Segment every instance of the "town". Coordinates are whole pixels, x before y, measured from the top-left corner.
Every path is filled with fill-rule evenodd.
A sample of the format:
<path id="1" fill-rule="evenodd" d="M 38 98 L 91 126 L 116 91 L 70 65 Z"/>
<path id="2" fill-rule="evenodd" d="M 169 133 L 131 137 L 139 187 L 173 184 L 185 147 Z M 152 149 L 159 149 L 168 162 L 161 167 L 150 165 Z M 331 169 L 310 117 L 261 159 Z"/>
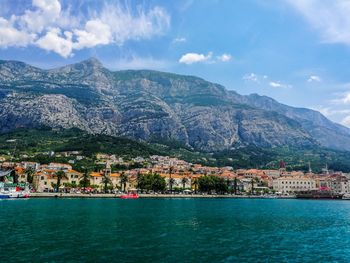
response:
<path id="1" fill-rule="evenodd" d="M 4 158 L 0 159 L 0 182 L 5 183 L 28 184 L 32 192 L 43 193 L 87 193 L 91 194 L 98 193 L 123 193 L 131 191 L 138 191 L 142 193 L 195 194 L 199 193 L 212 194 L 252 195 L 259 196 L 274 194 L 288 196 L 301 192 L 324 189 L 333 193 L 347 195 L 350 190 L 350 174 L 328 170 L 326 165 L 320 174 L 312 173 L 311 164 L 308 172 L 296 171 L 288 171 L 284 162 L 280 160 L 279 169 L 271 170 L 249 169 L 234 169 L 230 167 L 211 167 L 190 163 L 173 157 L 153 155 L 147 158 L 137 157 L 127 161 L 118 156 L 106 154 L 96 154 L 93 166 L 80 167 L 80 171 L 74 170 L 72 166 L 74 162 L 42 164 L 28 161 L 12 162 Z M 78 150 L 66 152 L 56 153 L 60 156 L 71 157 L 76 160 L 81 160 L 85 158 Z"/>

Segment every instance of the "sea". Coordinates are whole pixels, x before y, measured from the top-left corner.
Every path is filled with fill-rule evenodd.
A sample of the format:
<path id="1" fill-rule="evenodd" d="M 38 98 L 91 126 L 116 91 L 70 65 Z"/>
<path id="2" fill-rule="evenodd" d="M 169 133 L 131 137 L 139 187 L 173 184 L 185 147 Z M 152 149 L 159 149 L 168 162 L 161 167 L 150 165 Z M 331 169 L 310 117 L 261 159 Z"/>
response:
<path id="1" fill-rule="evenodd" d="M 350 262 L 350 201 L 281 199 L 190 199 L 92 199 L 31 199 L 24 200 L 0 200 L 0 262 L 177 262 Z"/>

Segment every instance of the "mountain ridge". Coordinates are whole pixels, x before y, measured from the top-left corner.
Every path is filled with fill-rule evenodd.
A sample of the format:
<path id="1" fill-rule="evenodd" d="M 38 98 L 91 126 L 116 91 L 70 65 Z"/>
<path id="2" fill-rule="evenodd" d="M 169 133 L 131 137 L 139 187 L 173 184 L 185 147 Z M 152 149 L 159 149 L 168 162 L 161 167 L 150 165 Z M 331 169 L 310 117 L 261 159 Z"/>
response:
<path id="1" fill-rule="evenodd" d="M 208 152 L 232 149 L 240 145 L 252 144 L 263 147 L 287 146 L 291 145 L 301 147 L 314 145 L 343 150 L 350 150 L 350 130 L 329 120 L 320 113 L 306 108 L 296 108 L 279 103 L 271 98 L 255 94 L 241 95 L 234 91 L 227 90 L 224 86 L 206 81 L 201 78 L 151 70 L 133 70 L 111 71 L 107 69 L 96 59 L 89 59 L 81 62 L 53 69 L 43 70 L 18 61 L 0 61 L 0 132 L 7 132 L 19 127 L 34 128 L 40 125 L 63 129 L 78 128 L 91 133 L 121 136 L 147 141 L 155 137 L 178 141 L 194 149 Z"/>

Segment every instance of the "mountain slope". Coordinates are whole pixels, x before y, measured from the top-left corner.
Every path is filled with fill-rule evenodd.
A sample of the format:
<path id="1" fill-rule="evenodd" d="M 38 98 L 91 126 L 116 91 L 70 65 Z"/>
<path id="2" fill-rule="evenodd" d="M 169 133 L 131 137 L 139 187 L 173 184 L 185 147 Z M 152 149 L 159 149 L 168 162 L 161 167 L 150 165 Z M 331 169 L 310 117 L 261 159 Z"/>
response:
<path id="1" fill-rule="evenodd" d="M 350 129 L 329 120 L 319 112 L 310 109 L 302 108 L 296 108 L 292 107 L 279 103 L 273 99 L 265 96 L 260 96 L 256 94 L 252 94 L 244 97 L 244 101 L 248 104 L 255 107 L 266 110 L 278 112 L 286 116 L 299 122 L 304 129 L 314 138 L 317 138 L 321 145 L 326 147 L 338 149 L 350 149 L 350 142 L 349 138 L 350 134 Z"/>
<path id="2" fill-rule="evenodd" d="M 219 151 L 252 144 L 261 147 L 289 146 L 300 147 L 319 145 L 339 149 L 350 150 L 350 131 L 345 127 L 332 123 L 319 113 L 304 109 L 298 109 L 283 105 L 269 98 L 255 95 L 243 96 L 231 91 L 227 91 L 223 86 L 211 83 L 196 77 L 144 70 L 130 70 L 113 72 L 106 69 L 94 58 L 82 62 L 51 70 L 42 70 L 20 62 L 8 61 L 0 61 L 0 132 L 7 132 L 19 127 L 32 128 L 44 126 L 62 129 L 66 129 L 75 127 L 93 134 L 103 134 L 115 136 L 124 136 L 147 141 L 158 139 L 175 140 L 194 149 L 204 151 Z M 336 140 L 328 140 L 332 135 Z"/>

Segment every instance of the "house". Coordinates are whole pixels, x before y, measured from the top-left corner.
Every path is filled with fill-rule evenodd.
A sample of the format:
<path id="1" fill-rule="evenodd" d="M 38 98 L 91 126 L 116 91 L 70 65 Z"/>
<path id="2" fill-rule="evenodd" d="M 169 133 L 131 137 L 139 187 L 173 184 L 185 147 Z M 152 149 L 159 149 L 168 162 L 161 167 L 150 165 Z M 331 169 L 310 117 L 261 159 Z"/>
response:
<path id="1" fill-rule="evenodd" d="M 313 190 L 316 189 L 316 180 L 313 178 L 308 177 L 304 176 L 285 176 L 273 180 L 273 189 L 278 192 L 283 193 L 293 193 L 301 191 Z"/>
<path id="2" fill-rule="evenodd" d="M 50 163 L 47 167 L 47 169 L 58 171 L 59 170 L 65 171 L 72 170 L 72 166 L 68 164 L 60 163 Z"/>
<path id="3" fill-rule="evenodd" d="M 26 170 L 31 169 L 35 171 L 39 169 L 40 165 L 39 163 L 33 162 L 21 162 L 21 166 Z"/>
<path id="4" fill-rule="evenodd" d="M 35 189 L 39 192 L 44 192 L 53 191 L 55 190 L 55 186 L 57 183 L 57 174 L 56 176 L 57 171 L 55 170 L 51 170 L 48 169 L 39 171 L 34 175 L 33 180 L 33 185 Z M 72 184 L 79 185 L 79 183 L 82 177 L 82 174 L 74 170 L 67 170 L 64 175 L 61 179 L 61 184 L 60 188 L 62 189 L 66 188 L 67 184 Z"/>

